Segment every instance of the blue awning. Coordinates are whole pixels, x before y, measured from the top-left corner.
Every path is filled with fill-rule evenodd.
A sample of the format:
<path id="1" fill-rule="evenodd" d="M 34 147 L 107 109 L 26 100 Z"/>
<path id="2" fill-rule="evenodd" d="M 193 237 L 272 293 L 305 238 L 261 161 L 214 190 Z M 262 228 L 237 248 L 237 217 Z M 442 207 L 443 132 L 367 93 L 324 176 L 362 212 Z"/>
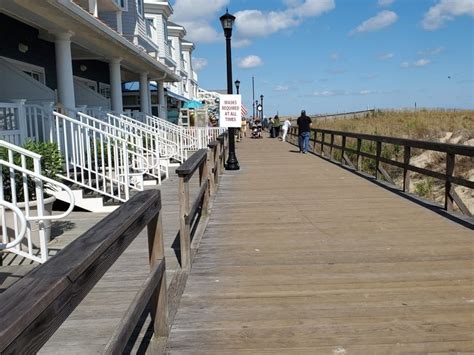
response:
<path id="1" fill-rule="evenodd" d="M 190 100 L 183 96 L 179 95 L 175 93 L 165 89 L 165 93 L 166 95 L 176 99 L 180 101 L 186 102 L 190 101 Z"/>

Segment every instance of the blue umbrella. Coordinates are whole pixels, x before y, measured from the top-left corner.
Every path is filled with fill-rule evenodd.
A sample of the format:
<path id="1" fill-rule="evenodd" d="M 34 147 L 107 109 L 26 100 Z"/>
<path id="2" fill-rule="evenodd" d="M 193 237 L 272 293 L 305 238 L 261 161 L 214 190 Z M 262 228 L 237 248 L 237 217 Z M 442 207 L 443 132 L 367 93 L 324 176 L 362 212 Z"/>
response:
<path id="1" fill-rule="evenodd" d="M 202 108 L 204 106 L 201 102 L 192 100 L 193 101 L 189 101 L 185 103 L 184 102 L 183 108 L 193 109 Z"/>

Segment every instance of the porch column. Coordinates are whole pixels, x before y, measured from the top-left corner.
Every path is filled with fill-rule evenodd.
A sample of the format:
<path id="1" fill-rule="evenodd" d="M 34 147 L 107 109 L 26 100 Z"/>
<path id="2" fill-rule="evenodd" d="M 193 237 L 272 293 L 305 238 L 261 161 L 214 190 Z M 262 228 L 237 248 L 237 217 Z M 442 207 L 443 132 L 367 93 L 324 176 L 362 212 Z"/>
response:
<path id="1" fill-rule="evenodd" d="M 140 80 L 139 84 L 140 88 L 140 111 L 144 113 L 148 114 L 150 110 L 149 109 L 150 105 L 149 104 L 149 98 L 148 91 L 149 93 L 148 73 L 146 72 L 142 72 L 144 73 L 140 73 Z"/>
<path id="2" fill-rule="evenodd" d="M 117 31 L 119 34 L 123 34 L 123 30 L 122 15 L 122 11 L 120 10 L 116 12 L 116 19 Z"/>
<path id="3" fill-rule="evenodd" d="M 58 92 L 58 100 L 64 107 L 72 109 L 75 108 L 75 99 L 72 64 L 71 45 L 70 39 L 72 35 L 71 33 L 62 33 L 56 35 L 55 42 L 56 68 Z"/>
<path id="4" fill-rule="evenodd" d="M 167 119 L 167 104 L 164 89 L 164 84 L 163 82 L 159 82 L 157 81 L 158 98 L 159 108 L 159 117 L 165 119 Z"/>
<path id="5" fill-rule="evenodd" d="M 120 67 L 121 58 L 113 58 L 109 64 L 110 77 L 111 93 L 111 107 L 112 111 L 121 113 L 123 110 L 122 89 L 121 74 L 121 65 Z"/>

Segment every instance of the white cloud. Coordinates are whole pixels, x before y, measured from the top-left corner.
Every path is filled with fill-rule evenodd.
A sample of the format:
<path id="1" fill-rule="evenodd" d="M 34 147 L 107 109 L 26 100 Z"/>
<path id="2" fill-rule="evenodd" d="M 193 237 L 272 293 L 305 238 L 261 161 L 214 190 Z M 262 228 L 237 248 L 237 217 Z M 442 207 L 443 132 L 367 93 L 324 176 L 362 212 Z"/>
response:
<path id="1" fill-rule="evenodd" d="M 241 48 L 246 47 L 252 44 L 252 42 L 248 39 L 237 39 L 232 41 L 232 46 L 236 48 Z"/>
<path id="2" fill-rule="evenodd" d="M 417 67 L 423 67 L 431 63 L 431 61 L 427 59 L 423 58 L 411 63 L 407 61 L 402 62 L 400 65 L 400 67 L 404 68 Z"/>
<path id="3" fill-rule="evenodd" d="M 391 5 L 394 1 L 395 0 L 378 0 L 378 5 L 381 6 L 387 6 Z"/>
<path id="4" fill-rule="evenodd" d="M 395 12 L 385 10 L 380 12 L 375 16 L 365 21 L 350 32 L 350 36 L 358 33 L 371 32 L 377 31 L 387 27 L 393 24 L 397 21 L 398 17 Z"/>
<path id="5" fill-rule="evenodd" d="M 432 6 L 424 16 L 422 23 L 423 28 L 427 30 L 435 30 L 443 26 L 446 21 L 450 21 L 459 16 L 466 15 L 474 17 L 474 0 L 440 0 L 436 5 Z"/>
<path id="6" fill-rule="evenodd" d="M 357 96 L 361 95 L 365 96 L 366 95 L 375 94 L 376 92 L 375 91 L 364 89 L 366 90 L 362 90 L 354 92 L 349 91 L 345 90 L 327 90 L 319 92 L 314 92 L 313 95 L 319 97 L 323 97 L 344 96 Z"/>
<path id="7" fill-rule="evenodd" d="M 381 53 L 378 57 L 379 60 L 388 60 L 393 58 L 394 56 L 394 54 L 392 53 Z"/>
<path id="8" fill-rule="evenodd" d="M 193 64 L 193 68 L 197 71 L 199 71 L 205 68 L 208 64 L 208 63 L 207 59 L 203 58 L 194 58 L 193 56 L 192 60 Z"/>
<path id="9" fill-rule="evenodd" d="M 238 60 L 238 67 L 244 69 L 248 69 L 258 67 L 263 65 L 263 62 L 261 58 L 255 55 L 249 55 L 248 57 L 242 58 Z"/>
<path id="10" fill-rule="evenodd" d="M 170 20 L 184 26 L 187 33 L 186 38 L 191 41 L 198 43 L 209 43 L 217 41 L 223 37 L 223 34 L 217 32 L 215 28 L 211 25 L 211 21 L 214 21 L 230 2 L 230 0 L 177 0 L 173 6 L 174 12 Z"/>
<path id="11" fill-rule="evenodd" d="M 431 61 L 427 59 L 420 59 L 413 63 L 414 66 L 419 67 L 425 66 L 429 64 Z"/>
<path id="12" fill-rule="evenodd" d="M 418 55 L 423 56 L 431 56 L 439 54 L 444 51 L 444 47 L 439 47 L 435 48 L 430 48 L 423 50 L 418 51 Z"/>
<path id="13" fill-rule="evenodd" d="M 252 10 L 252 9 L 240 11 L 235 14 L 236 18 L 235 26 L 238 34 L 245 38 L 258 37 L 263 37 L 288 28 L 298 26 L 305 18 L 318 16 L 335 8 L 335 4 L 334 0 L 314 0 L 296 1 L 288 0 L 284 3 L 289 7 L 282 11 L 277 11 L 263 12 L 259 10 Z"/>
<path id="14" fill-rule="evenodd" d="M 277 85 L 274 89 L 274 91 L 283 92 L 289 91 L 289 86 L 285 85 Z"/>

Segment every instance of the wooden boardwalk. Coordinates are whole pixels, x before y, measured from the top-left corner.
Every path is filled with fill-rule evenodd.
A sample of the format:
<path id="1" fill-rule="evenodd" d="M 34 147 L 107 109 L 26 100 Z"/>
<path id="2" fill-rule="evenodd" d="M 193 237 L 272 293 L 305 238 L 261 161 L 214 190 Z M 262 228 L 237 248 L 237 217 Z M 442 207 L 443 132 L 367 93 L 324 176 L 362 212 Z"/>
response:
<path id="1" fill-rule="evenodd" d="M 100 280 L 86 297 L 43 347 L 39 354 L 94 354 L 101 353 L 137 292 L 149 273 L 148 254 L 148 240 L 147 233 L 145 228 Z M 176 255 L 176 237 L 179 230 L 179 218 L 178 177 L 171 171 L 170 176 L 161 186 L 148 187 L 161 189 L 163 210 L 163 227 L 166 261 L 168 286 L 173 289 L 180 286 L 179 264 Z M 151 342 L 149 338 L 152 334 L 151 328 L 147 328 L 151 318 L 148 316 L 144 321 L 140 334 L 137 334 L 131 352 L 145 352 L 149 347 Z M 73 214 L 71 220 L 84 232 L 97 223 L 96 214 L 82 213 L 79 217 Z M 62 249 L 81 234 L 76 228 L 72 236 L 67 234 L 59 237 L 54 245 L 58 249 Z M 84 225 L 88 214 L 91 223 Z M 198 182 L 193 180 L 194 186 Z M 98 215 L 102 218 L 106 215 Z"/>
<path id="2" fill-rule="evenodd" d="M 474 353 L 474 232 L 467 228 L 316 156 L 299 154 L 294 146 L 272 139 L 255 140 L 245 139 L 244 143 L 237 144 L 237 155 L 242 167 L 238 172 L 226 172 L 223 176 L 206 231 L 202 239 L 175 318 L 167 346 L 167 353 L 220 354 L 373 354 L 406 353 Z"/>

